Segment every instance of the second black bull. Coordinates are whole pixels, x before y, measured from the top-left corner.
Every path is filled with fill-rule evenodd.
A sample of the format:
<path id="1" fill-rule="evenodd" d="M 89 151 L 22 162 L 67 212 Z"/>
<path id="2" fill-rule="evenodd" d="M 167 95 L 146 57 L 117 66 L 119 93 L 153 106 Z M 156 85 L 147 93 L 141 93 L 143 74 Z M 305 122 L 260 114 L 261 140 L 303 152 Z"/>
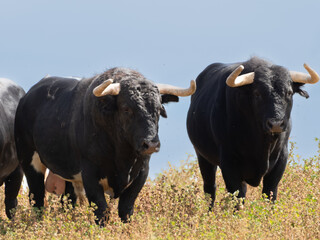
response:
<path id="1" fill-rule="evenodd" d="M 294 72 L 255 57 L 245 62 L 230 64 L 215 63 L 208 66 L 196 79 L 197 91 L 192 97 L 187 119 L 188 134 L 195 149 L 204 183 L 204 192 L 210 194 L 212 199 L 211 208 L 214 203 L 216 191 L 216 185 L 215 181 L 217 166 L 221 168 L 222 174 L 228 191 L 232 193 L 238 191 L 238 197 L 245 197 L 247 188 L 246 184 L 253 186 L 258 186 L 263 178 L 263 193 L 274 200 L 277 198 L 277 188 L 286 166 L 288 155 L 288 140 L 291 129 L 291 111 L 293 103 L 293 94 L 297 93 L 304 97 L 309 98 L 308 93 L 300 88 L 307 83 L 316 83 L 319 79 L 318 74 L 305 64 L 305 67 L 310 74 Z"/>
<path id="2" fill-rule="evenodd" d="M 160 143 L 158 136 L 158 123 L 160 116 L 167 117 L 163 104 L 172 101 L 178 102 L 178 96 L 188 96 L 194 93 L 196 87 L 193 80 L 189 89 L 182 89 L 172 86 L 152 83 L 139 73 L 130 69 L 114 68 L 92 78 L 79 80 L 56 77 L 46 77 L 30 89 L 20 102 L 17 111 L 15 123 L 15 134 L 18 156 L 26 176 L 30 191 L 36 207 L 43 207 L 45 192 L 44 176 L 46 168 L 51 169 L 46 181 L 46 189 L 58 193 L 69 193 L 72 201 L 76 201 L 78 195 L 82 201 L 84 191 L 90 203 L 95 203 L 97 207 L 95 213 L 97 220 L 103 223 L 107 207 L 104 191 L 114 198 L 119 198 L 119 204 L 118 209 L 120 218 L 125 222 L 133 212 L 133 205 L 146 180 L 148 174 L 150 157 L 152 153 L 159 151 Z"/>

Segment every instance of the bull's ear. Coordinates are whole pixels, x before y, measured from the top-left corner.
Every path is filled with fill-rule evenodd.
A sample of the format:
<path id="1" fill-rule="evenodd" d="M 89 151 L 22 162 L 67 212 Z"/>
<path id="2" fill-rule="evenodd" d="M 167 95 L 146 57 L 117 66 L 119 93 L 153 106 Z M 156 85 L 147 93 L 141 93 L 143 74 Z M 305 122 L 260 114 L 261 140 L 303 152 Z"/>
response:
<path id="1" fill-rule="evenodd" d="M 167 118 L 167 114 L 165 109 L 164 106 L 161 106 L 160 113 L 161 116 L 165 118 Z"/>
<path id="2" fill-rule="evenodd" d="M 294 82 L 293 85 L 293 92 L 296 93 L 297 93 L 302 96 L 306 98 L 309 98 L 309 95 L 307 91 L 301 89 L 301 87 L 305 84 L 301 83 L 298 83 Z"/>
<path id="3" fill-rule="evenodd" d="M 179 102 L 179 97 L 174 95 L 166 94 L 164 94 L 161 96 L 162 100 L 161 98 L 161 103 L 164 104 L 171 102 Z"/>

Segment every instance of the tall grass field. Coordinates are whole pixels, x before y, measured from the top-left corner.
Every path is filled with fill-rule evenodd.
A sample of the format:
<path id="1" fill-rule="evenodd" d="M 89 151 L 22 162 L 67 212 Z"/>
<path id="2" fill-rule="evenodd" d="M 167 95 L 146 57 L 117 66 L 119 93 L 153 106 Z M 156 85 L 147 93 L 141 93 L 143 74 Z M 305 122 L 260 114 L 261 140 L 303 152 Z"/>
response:
<path id="1" fill-rule="evenodd" d="M 8 220 L 5 214 L 4 197 L 4 186 L 0 190 L 0 239 L 136 239 L 140 240 L 149 239 L 320 239 L 320 150 L 312 157 L 308 159 L 301 159 L 297 154 L 293 143 L 291 143 L 290 155 L 285 173 L 279 185 L 278 199 L 274 204 L 261 195 L 262 187 L 248 188 L 247 196 L 242 210 L 236 211 L 234 196 L 226 193 L 225 186 L 220 171 L 217 175 L 217 196 L 213 212 L 208 212 L 209 197 L 204 195 L 202 184 L 202 180 L 195 157 L 191 156 L 178 167 L 171 166 L 160 174 L 153 180 L 148 180 L 136 200 L 134 213 L 130 222 L 125 224 L 120 221 L 117 212 L 117 201 L 106 197 L 110 210 L 109 219 L 105 227 L 100 227 L 95 224 L 92 207 L 87 205 L 70 208 L 66 203 L 63 208 L 57 195 L 46 194 L 46 206 L 42 215 L 33 210 L 29 203 L 27 192 L 20 190 L 18 206 L 14 220 Z"/>

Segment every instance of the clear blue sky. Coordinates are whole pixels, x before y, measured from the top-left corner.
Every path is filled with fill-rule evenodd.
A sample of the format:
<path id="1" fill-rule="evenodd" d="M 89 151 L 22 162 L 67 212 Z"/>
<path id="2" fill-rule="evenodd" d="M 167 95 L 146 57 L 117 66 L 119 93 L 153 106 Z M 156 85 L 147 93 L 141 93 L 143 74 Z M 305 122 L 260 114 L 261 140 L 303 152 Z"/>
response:
<path id="1" fill-rule="evenodd" d="M 168 0 L 157 1 L 147 0 L 138 1 L 74 0 L 34 0 L 22 1 L 12 0 L 8 1 L 0 0 L 0 77 L 10 78 L 27 90 L 45 75 L 90 77 L 109 68 L 118 66 L 134 68 L 153 81 L 181 86 L 186 86 L 208 65 L 214 62 L 234 62 L 247 60 L 251 56 L 255 55 L 266 59 L 295 71 L 304 71 L 303 62 L 307 63 L 320 73 L 320 23 L 319 19 L 320 1 L 314 0 L 296 1 L 258 1 L 254 0 L 234 1 L 228 0 L 224 1 L 208 0 L 204 1 Z M 190 98 L 180 98 L 180 102 L 167 105 L 168 119 L 161 119 L 159 133 L 162 146 L 160 152 L 152 156 L 150 167 L 151 178 L 168 166 L 167 162 L 177 165 L 194 151 L 186 133 L 185 120 Z M 320 84 L 305 86 L 311 97 L 307 100 L 297 95 L 294 99 L 294 105 L 292 113 L 293 127 L 291 138 L 298 146 L 297 152 L 303 157 L 309 157 L 317 153 L 317 145 L 313 138 L 320 137 L 319 119 L 320 113 Z"/>

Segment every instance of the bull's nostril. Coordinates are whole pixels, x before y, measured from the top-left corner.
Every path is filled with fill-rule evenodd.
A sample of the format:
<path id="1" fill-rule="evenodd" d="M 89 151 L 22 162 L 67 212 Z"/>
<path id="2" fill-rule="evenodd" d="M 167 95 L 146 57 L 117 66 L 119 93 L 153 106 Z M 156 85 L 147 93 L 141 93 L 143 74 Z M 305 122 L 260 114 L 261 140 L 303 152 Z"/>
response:
<path id="1" fill-rule="evenodd" d="M 284 127 L 284 123 L 283 119 L 280 123 L 280 127 L 283 128 Z"/>
<path id="2" fill-rule="evenodd" d="M 285 125 L 284 120 L 268 119 L 266 122 L 266 130 L 269 132 L 275 133 L 279 133 L 283 132 L 284 127 Z"/>
<path id="3" fill-rule="evenodd" d="M 142 149 L 146 150 L 147 148 L 148 150 L 149 146 L 145 141 L 142 145 Z"/>
<path id="4" fill-rule="evenodd" d="M 272 121 L 268 120 L 267 119 L 266 125 L 268 129 L 272 129 L 273 125 Z"/>
<path id="5" fill-rule="evenodd" d="M 141 152 L 143 152 L 145 154 L 151 154 L 155 152 L 158 152 L 160 149 L 160 142 L 158 141 L 155 142 L 151 141 L 144 141 L 141 146 Z"/>

